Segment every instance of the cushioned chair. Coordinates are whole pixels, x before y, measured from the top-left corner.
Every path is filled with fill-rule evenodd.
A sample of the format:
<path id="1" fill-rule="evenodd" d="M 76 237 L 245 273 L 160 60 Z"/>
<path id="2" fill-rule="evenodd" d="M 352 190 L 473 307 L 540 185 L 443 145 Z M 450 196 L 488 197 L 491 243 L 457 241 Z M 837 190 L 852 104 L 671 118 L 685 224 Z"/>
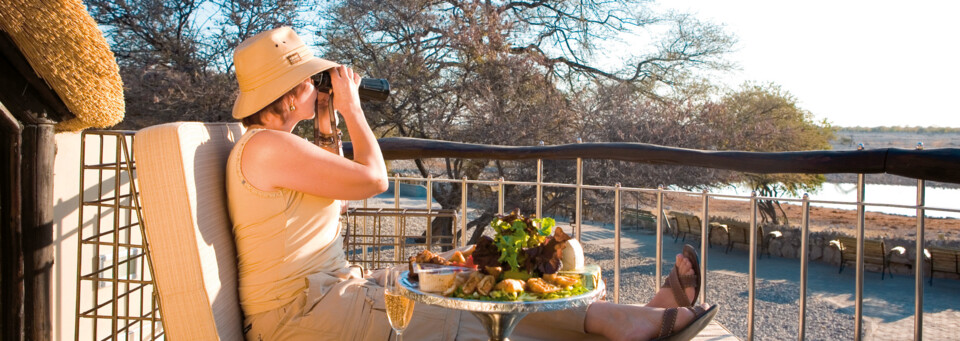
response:
<path id="1" fill-rule="evenodd" d="M 145 235 L 167 340 L 243 340 L 242 325 L 243 320 L 237 292 L 237 277 L 236 254 L 227 208 L 224 176 L 226 160 L 236 140 L 241 137 L 243 130 L 239 124 L 208 124 L 192 122 L 179 122 L 148 127 L 135 134 L 134 147 Z"/>

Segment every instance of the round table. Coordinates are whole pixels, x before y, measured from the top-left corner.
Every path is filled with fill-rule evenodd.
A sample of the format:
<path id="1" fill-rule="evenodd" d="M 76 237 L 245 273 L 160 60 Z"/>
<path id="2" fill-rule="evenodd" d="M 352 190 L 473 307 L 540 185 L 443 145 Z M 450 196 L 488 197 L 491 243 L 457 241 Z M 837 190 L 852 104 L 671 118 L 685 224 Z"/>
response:
<path id="1" fill-rule="evenodd" d="M 408 271 L 404 271 L 401 277 L 400 291 L 402 295 L 411 299 L 418 303 L 471 312 L 479 319 L 486 330 L 491 341 L 509 341 L 509 336 L 519 321 L 529 313 L 563 310 L 586 306 L 603 297 L 605 293 L 605 284 L 600 280 L 595 288 L 584 294 L 560 299 L 537 301 L 484 301 L 455 298 L 419 291 L 419 283 L 409 280 Z"/>

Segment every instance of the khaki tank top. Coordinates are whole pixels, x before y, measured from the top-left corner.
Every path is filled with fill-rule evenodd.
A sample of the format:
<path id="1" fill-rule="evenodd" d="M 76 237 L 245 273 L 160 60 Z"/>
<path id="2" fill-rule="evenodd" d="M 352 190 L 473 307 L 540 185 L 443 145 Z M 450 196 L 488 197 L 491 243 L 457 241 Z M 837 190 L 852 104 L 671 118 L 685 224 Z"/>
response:
<path id="1" fill-rule="evenodd" d="M 227 164 L 226 181 L 229 211 L 232 220 L 238 258 L 239 293 L 242 309 L 247 316 L 275 309 L 291 302 L 307 288 L 306 275 L 326 272 L 338 277 L 348 277 L 348 264 L 344 255 L 338 221 L 340 206 L 339 201 L 285 189 L 270 192 L 257 189 L 248 182 L 241 171 L 241 158 L 246 142 L 263 129 L 250 129 L 244 134 L 231 151 Z"/>

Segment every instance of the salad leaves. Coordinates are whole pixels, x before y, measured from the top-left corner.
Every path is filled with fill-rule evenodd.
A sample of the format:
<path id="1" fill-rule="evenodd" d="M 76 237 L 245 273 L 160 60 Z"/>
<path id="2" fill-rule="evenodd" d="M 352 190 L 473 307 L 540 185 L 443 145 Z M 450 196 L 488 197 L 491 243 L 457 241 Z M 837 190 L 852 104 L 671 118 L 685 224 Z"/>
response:
<path id="1" fill-rule="evenodd" d="M 482 269 L 486 266 L 495 267 L 500 267 L 505 271 L 520 272 L 532 275 L 552 274 L 560 270 L 562 250 L 566 241 L 570 239 L 556 224 L 555 220 L 551 218 L 537 218 L 525 217 L 520 213 L 519 209 L 515 209 L 510 215 L 497 217 L 490 224 L 496 233 L 494 238 L 484 237 L 478 242 L 473 255 L 474 262 Z"/>

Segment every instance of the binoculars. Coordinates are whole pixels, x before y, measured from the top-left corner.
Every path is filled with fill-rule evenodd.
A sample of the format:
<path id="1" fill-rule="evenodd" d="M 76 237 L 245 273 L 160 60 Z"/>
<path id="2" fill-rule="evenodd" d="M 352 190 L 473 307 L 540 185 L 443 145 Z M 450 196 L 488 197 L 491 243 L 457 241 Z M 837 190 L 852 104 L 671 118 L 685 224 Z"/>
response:
<path id="1" fill-rule="evenodd" d="M 371 78 L 362 78 L 359 85 L 358 94 L 361 101 L 384 101 L 389 97 L 390 91 L 389 83 L 385 79 Z M 324 71 L 313 75 L 311 77 L 317 90 L 321 92 L 329 92 L 332 87 L 331 78 L 328 71 Z"/>

